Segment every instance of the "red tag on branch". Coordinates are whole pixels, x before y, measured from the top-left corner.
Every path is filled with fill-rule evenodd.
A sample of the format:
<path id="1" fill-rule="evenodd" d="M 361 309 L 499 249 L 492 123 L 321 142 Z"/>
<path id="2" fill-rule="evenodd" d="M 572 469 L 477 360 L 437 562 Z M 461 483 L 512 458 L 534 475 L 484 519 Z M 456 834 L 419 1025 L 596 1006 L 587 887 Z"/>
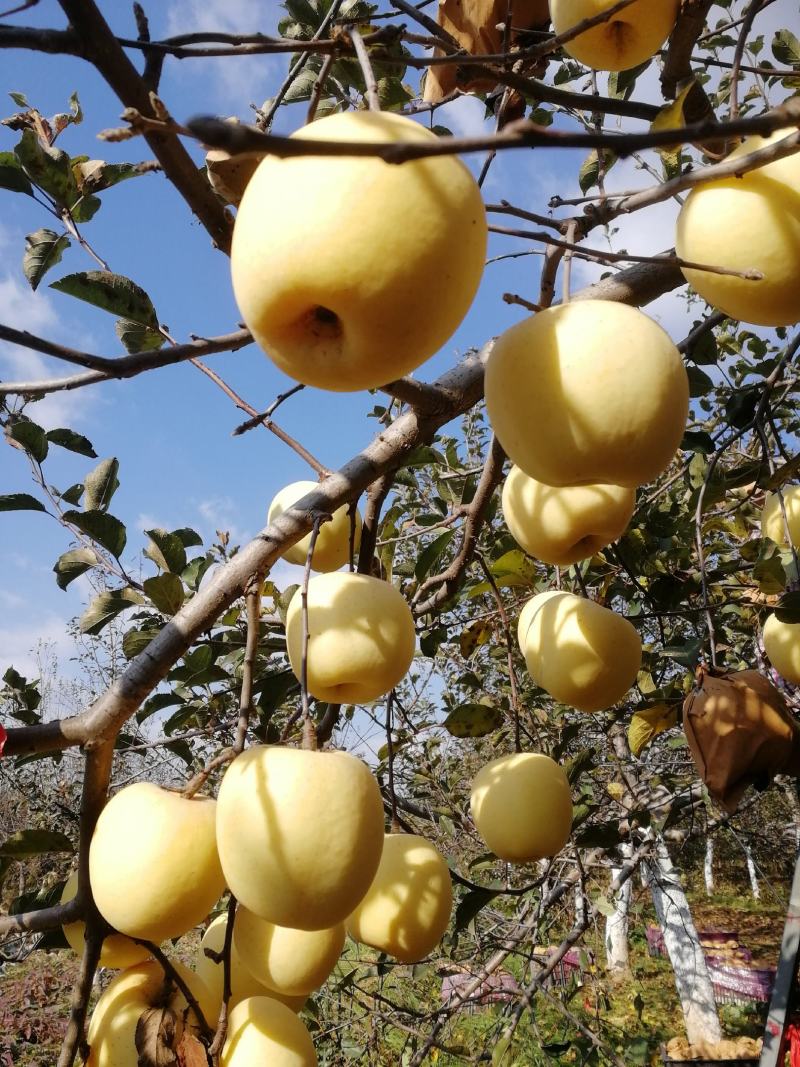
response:
<path id="1" fill-rule="evenodd" d="M 3 754 L 4 747 L 7 739 L 7 733 L 1 723 L 0 726 L 0 758 Z"/>

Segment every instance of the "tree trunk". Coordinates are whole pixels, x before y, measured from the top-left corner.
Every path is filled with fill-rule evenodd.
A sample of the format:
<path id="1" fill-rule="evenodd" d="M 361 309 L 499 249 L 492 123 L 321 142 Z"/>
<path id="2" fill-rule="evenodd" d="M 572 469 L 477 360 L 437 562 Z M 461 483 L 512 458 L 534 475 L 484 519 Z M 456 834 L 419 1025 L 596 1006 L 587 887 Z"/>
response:
<path id="1" fill-rule="evenodd" d="M 706 848 L 704 866 L 704 875 L 706 891 L 707 896 L 712 897 L 714 890 L 713 857 L 714 853 L 714 839 L 709 835 L 706 839 Z"/>
<path id="2" fill-rule="evenodd" d="M 666 950 L 675 975 L 676 986 L 684 1018 L 687 1038 L 691 1044 L 699 1041 L 718 1042 L 722 1036 L 713 989 L 697 932 L 679 876 L 663 840 L 659 839 L 656 846 L 655 855 L 648 863 L 649 884 L 658 920 L 663 933 Z"/>
<path id="3" fill-rule="evenodd" d="M 760 899 L 760 889 L 757 878 L 756 870 L 751 849 L 749 844 L 745 843 L 743 847 L 745 852 L 747 868 L 751 886 L 752 894 L 755 900 Z"/>
<path id="4" fill-rule="evenodd" d="M 630 902 L 632 897 L 633 879 L 629 878 L 625 881 L 615 897 L 615 911 L 606 919 L 605 944 L 608 972 L 611 979 L 623 979 L 630 976 L 628 936 L 628 918 Z M 624 860 L 628 860 L 634 848 L 629 844 L 621 844 L 620 851 Z M 622 868 L 611 868 L 612 883 Z"/>

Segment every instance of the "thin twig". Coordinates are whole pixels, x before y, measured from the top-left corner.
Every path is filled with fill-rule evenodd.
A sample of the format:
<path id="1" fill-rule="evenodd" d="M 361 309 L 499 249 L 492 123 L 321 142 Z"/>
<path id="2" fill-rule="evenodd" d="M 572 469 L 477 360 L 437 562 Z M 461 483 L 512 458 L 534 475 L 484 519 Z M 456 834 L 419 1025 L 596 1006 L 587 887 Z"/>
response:
<path id="1" fill-rule="evenodd" d="M 365 82 L 365 95 L 368 104 L 369 110 L 377 112 L 381 110 L 377 83 L 367 49 L 360 33 L 355 26 L 349 26 L 347 32 L 353 45 Z"/>

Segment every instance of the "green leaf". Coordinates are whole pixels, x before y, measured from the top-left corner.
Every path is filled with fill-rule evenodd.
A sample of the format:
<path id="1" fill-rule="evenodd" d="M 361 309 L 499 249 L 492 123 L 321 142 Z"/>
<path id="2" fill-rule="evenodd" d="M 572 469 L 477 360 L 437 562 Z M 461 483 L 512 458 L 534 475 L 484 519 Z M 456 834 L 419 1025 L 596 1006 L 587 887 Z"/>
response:
<path id="1" fill-rule="evenodd" d="M 503 715 L 499 708 L 478 703 L 465 703 L 454 709 L 444 721 L 443 725 L 452 736 L 463 738 L 468 737 L 483 737 L 497 729 L 503 723 Z"/>
<path id="2" fill-rule="evenodd" d="M 611 848 L 620 842 L 622 838 L 618 820 L 589 827 L 582 830 L 575 836 L 574 841 L 578 847 L 589 848 Z"/>
<path id="3" fill-rule="evenodd" d="M 83 193 L 94 194 L 109 188 L 123 181 L 145 173 L 141 164 L 126 163 L 114 164 L 99 160 L 84 160 L 76 164 L 73 160 L 73 170 L 77 169 L 77 179 Z"/>
<path id="4" fill-rule="evenodd" d="M 137 722 L 141 723 L 154 714 L 168 707 L 183 703 L 183 698 L 173 692 L 155 694 L 146 701 L 136 715 Z M 123 651 L 125 640 L 132 631 L 129 631 L 123 639 Z M 143 632 L 149 634 L 149 630 Z"/>
<path id="5" fill-rule="evenodd" d="M 770 557 L 759 560 L 753 565 L 752 577 L 757 582 L 762 593 L 769 595 L 781 594 L 786 586 L 786 574 L 779 553 Z"/>
<path id="6" fill-rule="evenodd" d="M 95 553 L 89 548 L 80 548 L 66 552 L 60 556 L 53 568 L 59 588 L 65 591 L 69 584 L 89 569 L 98 564 L 99 560 Z"/>
<path id="7" fill-rule="evenodd" d="M 705 431 L 685 431 L 680 447 L 682 451 L 690 451 L 706 455 L 713 454 L 716 447 L 710 434 Z"/>
<path id="8" fill-rule="evenodd" d="M 60 832 L 44 829 L 25 829 L 17 832 L 6 839 L 0 846 L 0 857 L 17 859 L 44 853 L 61 852 L 74 852 L 74 846 L 67 836 Z"/>
<path id="9" fill-rule="evenodd" d="M 97 197 L 89 195 L 82 195 L 71 209 L 71 214 L 74 221 L 78 223 L 84 223 L 90 221 L 96 214 L 102 206 L 102 201 Z"/>
<path id="10" fill-rule="evenodd" d="M 606 175 L 617 160 L 617 156 L 609 149 L 605 149 L 602 154 L 602 169 L 601 165 L 601 158 L 594 148 L 581 166 L 578 177 L 580 188 L 583 194 L 599 182 L 601 172 Z"/>
<path id="11" fill-rule="evenodd" d="M 131 354 L 157 350 L 164 345 L 166 339 L 161 333 L 148 326 L 126 319 L 119 319 L 115 324 L 115 330 L 124 348 Z"/>
<path id="12" fill-rule="evenodd" d="M 129 587 L 115 590 L 106 591 L 95 597 L 79 620 L 79 628 L 81 633 L 92 635 L 97 635 L 118 615 L 123 611 L 143 603 L 143 599 L 136 590 Z"/>
<path id="13" fill-rule="evenodd" d="M 203 542 L 202 537 L 194 530 L 190 528 L 179 528 L 171 532 L 181 541 L 185 548 L 196 546 L 202 546 Z"/>
<path id="14" fill-rule="evenodd" d="M 129 278 L 106 271 L 89 271 L 68 275 L 58 281 L 51 283 L 50 288 L 84 301 L 120 317 L 155 329 L 158 325 L 158 320 L 154 306 L 150 298 L 144 290 Z"/>
<path id="15" fill-rule="evenodd" d="M 773 55 L 779 63 L 791 66 L 800 65 L 800 42 L 796 36 L 787 29 L 782 29 L 776 32 L 772 42 L 772 49 Z"/>
<path id="16" fill-rule="evenodd" d="M 9 92 L 8 95 L 17 106 L 22 108 L 29 109 L 30 107 L 29 103 L 25 94 L 18 92 Z"/>
<path id="17" fill-rule="evenodd" d="M 148 626 L 142 629 L 132 628 L 123 635 L 122 646 L 123 653 L 128 660 L 132 659 L 144 650 L 157 635 L 160 631 L 159 627 Z M 137 719 L 140 723 L 144 720 L 137 713 Z M 173 703 L 180 699 L 175 697 Z"/>
<path id="18" fill-rule="evenodd" d="M 96 453 L 90 441 L 84 436 L 68 428 L 56 428 L 47 432 L 46 436 L 49 442 L 76 453 L 91 458 L 96 458 Z"/>
<path id="19" fill-rule="evenodd" d="M 125 526 L 115 517 L 105 512 L 96 510 L 82 511 L 68 511 L 64 513 L 64 519 L 78 528 L 111 553 L 116 559 L 120 557 L 125 547 L 127 538 Z"/>
<path id="20" fill-rule="evenodd" d="M 48 454 L 48 441 L 44 430 L 35 423 L 29 420 L 20 420 L 7 427 L 6 432 L 8 437 L 18 443 L 37 463 L 42 463 Z"/>
<path id="21" fill-rule="evenodd" d="M 151 544 L 145 548 L 144 554 L 154 562 L 163 571 L 169 571 L 175 574 L 180 574 L 187 565 L 186 552 L 183 542 L 176 532 L 171 533 L 159 528 L 144 531 L 151 540 Z"/>
<path id="22" fill-rule="evenodd" d="M 158 576 L 145 580 L 143 584 L 144 592 L 158 610 L 167 615 L 172 616 L 180 610 L 185 598 L 185 594 L 181 579 L 175 574 L 166 572 Z"/>
<path id="23" fill-rule="evenodd" d="M 17 493 L 13 494 L 0 495 L 0 512 L 13 511 L 33 511 L 46 512 L 45 506 L 38 500 L 29 494 L 25 493 Z"/>
<path id="24" fill-rule="evenodd" d="M 454 932 L 458 933 L 466 928 L 479 912 L 497 896 L 499 892 L 488 889 L 482 888 L 467 892 L 457 906 L 455 917 Z"/>
<path id="25" fill-rule="evenodd" d="M 694 398 L 706 395 L 710 391 L 714 388 L 713 380 L 706 373 L 695 366 L 689 365 L 686 370 L 690 388 L 690 397 Z"/>
<path id="26" fill-rule="evenodd" d="M 51 230 L 43 228 L 25 236 L 26 248 L 23 259 L 23 271 L 33 290 L 36 290 L 45 273 L 53 266 L 60 262 L 64 251 L 70 246 L 70 239 L 64 234 L 60 235 Z"/>
<path id="27" fill-rule="evenodd" d="M 781 598 L 775 609 L 775 614 L 781 623 L 792 624 L 796 624 L 800 623 L 800 591 L 793 591 L 784 594 Z"/>
<path id="28" fill-rule="evenodd" d="M 113 457 L 102 461 L 87 475 L 84 484 L 85 497 L 84 502 L 84 508 L 89 511 L 105 510 L 120 484 L 118 478 L 119 464 L 117 459 Z"/>
<path id="29" fill-rule="evenodd" d="M 700 652 L 703 646 L 703 637 L 690 637 L 681 642 L 665 646 L 662 652 L 663 655 L 688 668 L 694 669 L 699 661 Z"/>
<path id="30" fill-rule="evenodd" d="M 23 170 L 19 161 L 13 152 L 0 152 L 0 188 L 16 192 L 20 192 L 33 196 L 33 190 L 30 182 Z"/>
<path id="31" fill-rule="evenodd" d="M 69 208 L 79 199 L 79 192 L 72 170 L 69 156 L 59 149 L 43 145 L 31 128 L 23 130 L 21 139 L 13 151 L 30 180 L 47 194 L 62 208 Z"/>
<path id="32" fill-rule="evenodd" d="M 455 531 L 447 530 L 428 544 L 418 557 L 414 572 L 418 581 L 422 581 L 441 557 L 455 535 Z"/>

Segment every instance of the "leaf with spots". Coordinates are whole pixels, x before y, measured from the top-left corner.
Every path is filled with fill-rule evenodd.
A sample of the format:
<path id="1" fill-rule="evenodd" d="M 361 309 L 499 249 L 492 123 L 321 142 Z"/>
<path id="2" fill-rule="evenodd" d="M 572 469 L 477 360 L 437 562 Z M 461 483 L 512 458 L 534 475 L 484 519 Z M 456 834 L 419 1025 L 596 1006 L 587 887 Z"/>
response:
<path id="1" fill-rule="evenodd" d="M 51 288 L 91 304 L 119 317 L 154 330 L 158 328 L 158 318 L 153 304 L 147 293 L 129 278 L 105 270 L 74 273 L 51 283 Z"/>
<path id="2" fill-rule="evenodd" d="M 469 737 L 483 737 L 495 730 L 502 724 L 503 718 L 502 712 L 494 706 L 477 703 L 465 703 L 451 711 L 445 720 L 443 725 L 452 736 L 464 738 Z"/>

